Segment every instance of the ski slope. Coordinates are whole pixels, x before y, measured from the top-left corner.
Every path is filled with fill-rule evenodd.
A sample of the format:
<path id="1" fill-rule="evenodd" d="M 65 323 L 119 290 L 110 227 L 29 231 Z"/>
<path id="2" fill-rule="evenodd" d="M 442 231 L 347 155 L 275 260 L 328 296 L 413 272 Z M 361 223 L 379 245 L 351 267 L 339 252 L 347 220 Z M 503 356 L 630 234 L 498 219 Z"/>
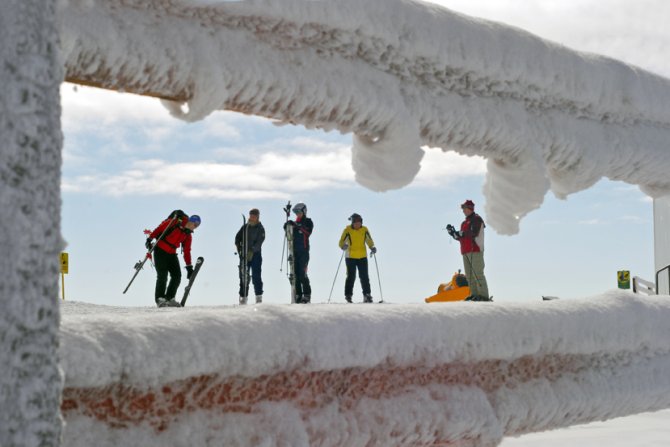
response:
<path id="1" fill-rule="evenodd" d="M 63 58 L 68 81 L 161 97 L 173 115 L 188 121 L 199 120 L 218 108 L 267 117 L 280 122 L 353 134 L 352 161 L 358 183 L 378 192 L 408 185 L 419 171 L 426 146 L 486 157 L 488 169 L 485 187 L 487 223 L 502 234 L 518 233 L 520 218 L 541 205 L 548 190 L 561 198 L 592 186 L 602 177 L 634 184 L 653 197 L 670 193 L 670 150 L 670 80 L 608 58 L 576 52 L 514 28 L 457 14 L 437 6 L 410 0 L 271 0 L 218 1 L 214 0 L 93 0 L 62 2 L 59 11 Z"/>
<path id="2" fill-rule="evenodd" d="M 213 307 L 187 307 L 183 309 L 120 308 L 65 302 L 62 307 L 61 354 L 65 380 L 62 409 L 65 420 L 64 445 L 75 447 L 132 445 L 157 446 L 283 445 L 288 446 L 423 445 L 496 446 L 506 436 L 541 431 L 670 407 L 670 325 L 670 301 L 665 297 L 642 297 L 619 290 L 576 301 L 554 301 L 529 304 L 457 303 L 406 305 L 273 305 Z"/>

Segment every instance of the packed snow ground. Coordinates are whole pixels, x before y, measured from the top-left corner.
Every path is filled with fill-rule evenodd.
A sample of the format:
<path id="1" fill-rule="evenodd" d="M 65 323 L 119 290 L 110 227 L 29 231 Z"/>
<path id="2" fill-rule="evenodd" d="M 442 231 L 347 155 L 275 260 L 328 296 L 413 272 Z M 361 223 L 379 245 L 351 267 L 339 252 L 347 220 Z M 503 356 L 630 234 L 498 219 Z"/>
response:
<path id="1" fill-rule="evenodd" d="M 401 187 L 411 182 L 419 170 L 425 145 L 488 158 L 488 171 L 485 189 L 487 222 L 500 233 L 517 233 L 521 217 L 540 206 L 548 190 L 560 197 L 590 187 L 603 177 L 635 184 L 654 197 L 670 193 L 670 80 L 607 58 L 578 53 L 513 28 L 456 14 L 436 6 L 408 0 L 342 0 L 332 1 L 294 0 L 248 0 L 236 2 L 187 0 L 61 0 L 59 9 L 63 58 L 69 80 L 131 91 L 138 91 L 181 100 L 164 103 L 179 119 L 196 120 L 222 108 L 269 117 L 281 122 L 353 133 L 352 162 L 358 182 L 375 191 Z"/>
<path id="2" fill-rule="evenodd" d="M 62 307 L 62 366 L 66 377 L 62 412 L 66 421 L 65 445 L 213 446 L 218 445 L 426 445 L 441 442 L 457 442 L 461 445 L 495 446 L 506 436 L 552 429 L 670 407 L 670 301 L 665 297 L 643 297 L 615 290 L 604 295 L 572 301 L 539 302 L 535 304 L 455 303 L 408 305 L 272 305 L 217 307 L 188 307 L 183 309 L 119 308 L 67 302 Z"/>

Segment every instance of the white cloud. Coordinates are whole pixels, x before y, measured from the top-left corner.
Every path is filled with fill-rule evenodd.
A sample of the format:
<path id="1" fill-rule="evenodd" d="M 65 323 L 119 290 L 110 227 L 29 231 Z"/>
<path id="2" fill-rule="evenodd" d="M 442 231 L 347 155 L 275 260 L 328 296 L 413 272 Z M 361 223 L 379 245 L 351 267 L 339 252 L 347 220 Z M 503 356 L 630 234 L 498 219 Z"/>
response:
<path id="1" fill-rule="evenodd" d="M 176 122 L 161 105 L 159 100 L 141 96 L 64 83 L 61 87 L 62 125 L 65 132 L 77 132 L 93 128 L 118 124 L 149 123 L 154 125 L 171 123 Z"/>
<path id="2" fill-rule="evenodd" d="M 111 138 L 118 134 L 125 135 L 127 127 L 138 129 L 154 141 L 160 141 L 169 137 L 170 131 L 176 128 L 183 128 L 189 125 L 172 117 L 156 98 L 63 83 L 61 87 L 62 125 L 65 134 L 76 134 L 88 131 L 100 132 Z M 239 132 L 233 124 L 239 118 L 237 113 L 221 111 L 213 114 L 201 123 L 209 136 L 231 140 L 240 138 Z"/>
<path id="3" fill-rule="evenodd" d="M 421 187 L 442 187 L 456 179 L 471 176 L 485 175 L 486 171 L 486 160 L 478 156 L 469 157 L 458 154 L 454 152 L 443 152 L 439 149 L 423 147 L 425 154 L 421 164 L 421 170 L 413 182 L 410 186 Z"/>
<path id="4" fill-rule="evenodd" d="M 84 192 L 118 196 L 142 194 L 146 195 L 167 194 L 177 194 L 187 197 L 214 198 L 228 199 L 267 198 L 288 197 L 292 192 L 310 189 L 345 187 L 354 183 L 348 148 L 341 148 L 337 151 L 319 154 L 290 154 L 264 153 L 252 164 L 239 164 L 210 162 L 174 163 L 157 159 L 134 162 L 130 168 L 119 174 L 89 175 L 63 180 L 63 190 L 70 192 Z"/>
<path id="5" fill-rule="evenodd" d="M 312 147 L 322 146 L 318 152 L 297 153 L 287 152 L 264 152 L 248 163 L 224 163 L 212 161 L 203 161 L 180 163 L 157 159 L 150 159 L 133 162 L 129 168 L 120 173 L 96 173 L 63 179 L 63 190 L 67 192 L 82 192 L 116 196 L 177 194 L 186 197 L 233 199 L 285 198 L 296 192 L 311 190 L 354 187 L 355 183 L 351 160 L 350 147 L 300 137 L 297 142 Z M 467 157 L 429 149 L 414 187 L 443 187 L 457 178 L 483 174 L 485 167 L 483 159 L 476 157 Z"/>
<path id="6" fill-rule="evenodd" d="M 604 223 L 600 220 L 596 218 L 593 219 L 585 220 L 578 221 L 577 223 L 581 225 L 599 225 Z"/>

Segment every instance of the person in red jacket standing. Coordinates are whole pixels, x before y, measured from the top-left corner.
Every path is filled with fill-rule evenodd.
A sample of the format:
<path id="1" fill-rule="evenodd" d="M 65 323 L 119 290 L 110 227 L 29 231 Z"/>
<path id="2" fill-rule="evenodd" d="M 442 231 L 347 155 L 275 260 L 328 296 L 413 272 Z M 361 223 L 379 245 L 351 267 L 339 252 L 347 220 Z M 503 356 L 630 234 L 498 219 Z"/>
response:
<path id="1" fill-rule="evenodd" d="M 452 225 L 447 225 L 447 230 L 452 237 L 460 242 L 461 253 L 463 257 L 465 274 L 470 288 L 471 294 L 466 300 L 473 301 L 491 301 L 489 294 L 487 282 L 484 273 L 484 232 L 485 224 L 481 216 L 474 212 L 475 205 L 472 200 L 467 200 L 460 206 L 466 218 L 461 224 L 460 231 L 456 231 Z"/>
<path id="2" fill-rule="evenodd" d="M 175 300 L 176 293 L 181 280 L 180 265 L 177 254 L 177 250 L 181 244 L 184 261 L 186 263 L 187 279 L 193 274 L 193 269 L 191 258 L 192 233 L 200 224 L 202 219 L 197 215 L 188 216 L 182 210 L 176 210 L 149 234 L 145 245 L 149 251 L 152 247 L 152 240 L 157 239 L 153 254 L 157 277 L 155 291 L 155 300 L 158 307 L 181 307 L 180 303 Z M 171 279 L 168 284 L 168 273 Z"/>

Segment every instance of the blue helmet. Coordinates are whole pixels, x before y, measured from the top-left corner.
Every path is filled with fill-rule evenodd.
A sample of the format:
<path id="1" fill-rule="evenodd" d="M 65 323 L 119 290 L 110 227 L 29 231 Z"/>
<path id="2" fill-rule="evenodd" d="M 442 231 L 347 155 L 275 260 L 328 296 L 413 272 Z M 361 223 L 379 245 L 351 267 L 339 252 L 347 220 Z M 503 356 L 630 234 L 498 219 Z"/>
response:
<path id="1" fill-rule="evenodd" d="M 191 215 L 188 220 L 190 222 L 191 222 L 195 223 L 196 227 L 200 225 L 201 224 L 201 220 L 200 216 L 196 215 Z"/>

